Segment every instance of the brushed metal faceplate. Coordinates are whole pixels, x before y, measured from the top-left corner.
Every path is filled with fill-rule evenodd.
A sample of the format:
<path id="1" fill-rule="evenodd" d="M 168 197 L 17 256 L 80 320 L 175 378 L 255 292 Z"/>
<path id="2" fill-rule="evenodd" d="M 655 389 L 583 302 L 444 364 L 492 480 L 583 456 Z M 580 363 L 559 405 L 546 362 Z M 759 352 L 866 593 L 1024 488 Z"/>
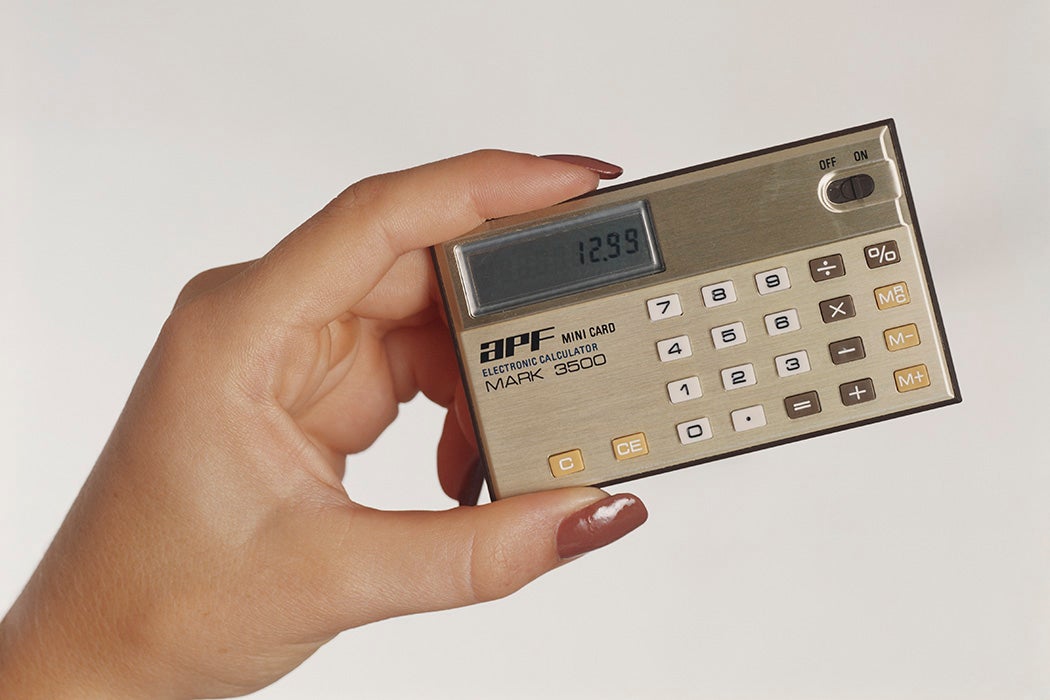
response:
<path id="1" fill-rule="evenodd" d="M 960 401 L 959 394 L 891 120 L 607 189 L 537 212 L 487 223 L 467 236 L 434 248 L 434 258 L 493 499 L 569 485 L 604 485 Z M 470 314 L 456 251 L 466 241 L 496 238 L 586 212 L 646 200 L 666 269 L 655 274 L 479 316 Z M 869 176 L 875 187 L 870 197 L 838 205 L 828 198 L 828 184 L 858 174 Z M 865 359 L 835 365 L 828 344 L 857 336 L 864 342 Z M 651 321 L 646 301 L 677 294 L 682 315 Z M 732 281 L 737 300 L 723 305 L 705 306 L 700 288 Z M 816 391 L 821 411 L 791 419 L 785 399 Z M 845 275 L 816 281 L 809 262 L 840 254 Z M 820 302 L 850 296 L 856 315 L 824 321 Z M 875 290 L 904 283 L 909 303 L 880 309 Z M 660 341 L 685 336 L 692 354 L 662 362 L 658 350 Z M 776 358 L 805 350 L 810 370 L 780 376 Z M 702 395 L 672 404 L 668 383 L 696 378 Z M 885 331 L 914 324 L 919 344 L 891 349 Z M 742 323 L 746 340 L 720 348 L 711 330 Z M 869 378 L 876 398 L 847 406 L 842 392 Z M 517 337 L 513 354 L 495 360 L 480 353 L 483 344 Z M 760 275 L 785 267 L 790 286 L 760 293 Z M 898 385 L 895 371 L 922 366 L 930 386 Z M 755 382 L 727 388 L 722 371 L 750 365 Z M 800 328 L 771 336 L 773 318 L 794 309 Z M 895 242 L 899 260 L 879 267 L 869 247 Z M 704 439 L 685 443 L 678 427 L 703 420 Z M 551 457 L 570 453 L 583 459 L 560 473 Z M 644 441 L 615 440 L 643 433 Z"/>

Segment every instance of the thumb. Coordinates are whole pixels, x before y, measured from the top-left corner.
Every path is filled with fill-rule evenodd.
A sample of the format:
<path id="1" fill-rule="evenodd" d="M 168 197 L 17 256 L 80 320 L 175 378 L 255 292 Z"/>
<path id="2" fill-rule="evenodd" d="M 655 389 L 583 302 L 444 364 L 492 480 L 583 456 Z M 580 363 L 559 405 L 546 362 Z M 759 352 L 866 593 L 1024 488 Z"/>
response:
<path id="1" fill-rule="evenodd" d="M 440 512 L 392 512 L 363 509 L 351 511 L 350 537 L 335 569 L 340 578 L 345 628 L 399 615 L 452 608 L 504 597 L 564 562 L 615 541 L 644 523 L 649 513 L 634 494 L 609 495 L 595 488 L 570 488 L 514 497 L 478 507 L 462 507 Z"/>

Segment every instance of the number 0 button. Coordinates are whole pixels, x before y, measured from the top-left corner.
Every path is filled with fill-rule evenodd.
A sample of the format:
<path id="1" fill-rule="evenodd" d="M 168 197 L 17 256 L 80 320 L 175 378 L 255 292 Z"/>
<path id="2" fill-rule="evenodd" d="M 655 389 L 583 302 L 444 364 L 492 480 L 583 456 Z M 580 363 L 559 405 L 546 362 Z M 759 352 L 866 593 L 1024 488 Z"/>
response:
<path id="1" fill-rule="evenodd" d="M 710 439 L 712 435 L 710 427 L 709 419 L 705 417 L 678 424 L 676 427 L 681 444 L 688 444 Z"/>

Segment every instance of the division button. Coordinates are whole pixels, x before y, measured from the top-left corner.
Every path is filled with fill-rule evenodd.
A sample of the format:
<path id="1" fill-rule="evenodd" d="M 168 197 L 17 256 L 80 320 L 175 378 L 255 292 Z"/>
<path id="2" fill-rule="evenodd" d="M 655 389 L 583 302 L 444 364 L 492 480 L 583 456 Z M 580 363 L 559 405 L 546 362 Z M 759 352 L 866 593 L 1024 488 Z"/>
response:
<path id="1" fill-rule="evenodd" d="M 863 341 L 862 337 L 853 337 L 847 339 L 836 341 L 829 344 L 829 352 L 832 362 L 837 365 L 843 364 L 862 359 L 866 357 Z"/>
<path id="2" fill-rule="evenodd" d="M 645 435 L 641 432 L 613 439 L 611 443 L 616 460 L 621 461 L 645 455 L 649 452 Z"/>
<path id="3" fill-rule="evenodd" d="M 895 384 L 897 391 L 901 393 L 923 388 L 930 386 L 930 379 L 928 370 L 925 364 L 920 364 L 914 366 L 898 370 L 894 372 Z"/>
<path id="4" fill-rule="evenodd" d="M 682 444 L 689 444 L 709 439 L 712 437 L 709 420 L 705 417 L 681 423 L 676 426 L 677 433 Z"/>
<path id="5" fill-rule="evenodd" d="M 670 401 L 675 404 L 699 398 L 702 396 L 701 384 L 698 376 L 692 376 L 670 382 L 666 385 Z"/>
<path id="6" fill-rule="evenodd" d="M 766 419 L 762 404 L 736 410 L 731 412 L 731 419 L 735 431 L 740 432 L 756 428 L 762 427 L 766 425 Z"/>
<path id="7" fill-rule="evenodd" d="M 874 400 L 876 396 L 872 380 L 868 378 L 842 384 L 839 386 L 840 397 L 844 406 L 851 406 Z"/>
<path id="8" fill-rule="evenodd" d="M 908 287 L 906 283 L 902 281 L 875 289 L 874 293 L 878 309 L 883 310 L 909 304 L 910 298 Z"/>
<path id="9" fill-rule="evenodd" d="M 845 295 L 820 302 L 819 307 L 822 318 L 825 324 L 843 320 L 854 317 L 856 313 L 855 307 L 851 295 Z"/>
<path id="10" fill-rule="evenodd" d="M 866 263 L 869 269 L 873 269 L 893 264 L 900 262 L 901 258 L 897 242 L 895 240 L 892 240 L 868 246 L 864 248 L 864 255 Z"/>
<path id="11" fill-rule="evenodd" d="M 835 254 L 815 259 L 809 261 L 809 267 L 813 281 L 820 282 L 835 278 L 844 276 L 846 272 L 841 254 Z"/>
<path id="12" fill-rule="evenodd" d="M 796 419 L 807 416 L 816 414 L 821 412 L 821 407 L 818 393 L 815 390 L 803 393 L 794 395 L 784 398 L 785 411 L 790 419 Z"/>
<path id="13" fill-rule="evenodd" d="M 585 470 L 582 453 L 579 449 L 572 450 L 552 455 L 548 459 L 550 469 L 554 477 L 557 478 Z"/>
<path id="14" fill-rule="evenodd" d="M 919 345 L 921 341 L 916 324 L 908 324 L 892 328 L 884 331 L 884 339 L 887 350 L 893 352 Z"/>
<path id="15" fill-rule="evenodd" d="M 651 321 L 656 321 L 679 316 L 683 313 L 679 295 L 677 294 L 669 294 L 669 295 L 647 300 L 647 310 Z"/>

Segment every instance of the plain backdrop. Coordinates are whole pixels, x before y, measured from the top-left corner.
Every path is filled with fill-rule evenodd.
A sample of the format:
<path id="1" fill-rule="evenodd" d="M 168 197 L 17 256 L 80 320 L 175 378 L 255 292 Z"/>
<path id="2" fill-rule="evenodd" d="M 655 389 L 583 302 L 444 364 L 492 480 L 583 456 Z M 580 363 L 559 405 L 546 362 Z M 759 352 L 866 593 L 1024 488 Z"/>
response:
<path id="1" fill-rule="evenodd" d="M 1050 2 L 569 2 L 387 2 L 3 2 L 0 14 L 0 316 L 0 610 L 12 603 L 44 551 L 111 429 L 140 366 L 181 285 L 201 269 L 258 256 L 353 180 L 481 147 L 589 154 L 624 165 L 628 180 L 884 118 L 895 119 L 962 389 L 963 404 L 623 485 L 648 503 L 651 521 L 624 541 L 547 575 L 510 599 L 474 608 L 384 622 L 343 634 L 259 698 L 952 698 L 1038 699 L 1050 697 L 1050 459 L 1047 454 L 1050 236 Z M 417 399 L 373 448 L 348 460 L 347 491 L 369 505 L 394 508 L 447 508 L 433 466 L 441 413 Z"/>

